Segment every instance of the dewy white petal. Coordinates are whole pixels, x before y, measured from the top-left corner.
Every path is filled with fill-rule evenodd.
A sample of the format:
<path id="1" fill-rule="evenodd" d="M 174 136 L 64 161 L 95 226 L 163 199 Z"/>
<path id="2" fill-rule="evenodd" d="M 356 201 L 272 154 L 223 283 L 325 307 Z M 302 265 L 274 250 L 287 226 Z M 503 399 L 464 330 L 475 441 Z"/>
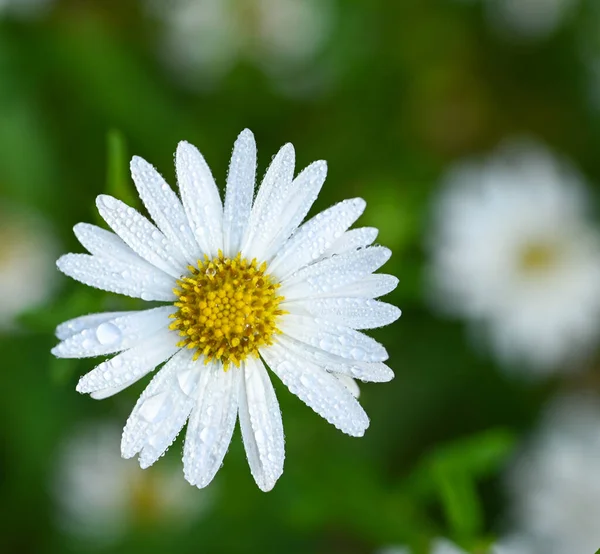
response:
<path id="1" fill-rule="evenodd" d="M 268 269 L 281 280 L 308 264 L 316 261 L 362 214 L 366 206 L 365 201 L 359 198 L 343 201 L 318 214 L 300 227 L 297 231 L 283 247 Z"/>
<path id="2" fill-rule="evenodd" d="M 184 207 L 191 227 L 202 253 L 211 257 L 217 255 L 219 250 L 223 248 L 223 209 L 220 195 L 210 169 L 200 152 L 189 143 L 183 141 L 178 144 L 176 155 L 176 166 L 177 178 Z"/>
<path id="3" fill-rule="evenodd" d="M 323 253 L 320 259 L 322 259 L 352 251 L 369 246 L 374 242 L 378 234 L 378 229 L 370 227 L 364 227 L 347 231 L 333 243 L 331 247 Z"/>
<path id="4" fill-rule="evenodd" d="M 200 488 L 207 486 L 212 480 L 220 467 L 231 440 L 237 416 L 240 381 L 242 372 L 234 369 L 225 372 L 220 363 L 212 363 L 203 369 L 201 382 L 198 387 L 196 403 L 191 415 L 186 434 L 183 457 L 185 479 L 192 484 Z"/>
<path id="5" fill-rule="evenodd" d="M 165 306 L 139 312 L 129 312 L 84 328 L 78 333 L 71 336 L 52 349 L 52 354 L 60 358 L 82 358 L 110 354 L 131 348 L 148 336 L 162 328 L 166 328 L 170 324 L 169 315 L 176 311 L 175 306 Z"/>
<path id="6" fill-rule="evenodd" d="M 84 254 L 66 254 L 57 261 L 57 267 L 65 274 L 87 285 L 107 291 L 145 300 L 174 301 L 176 298 L 172 291 L 174 280 L 163 272 L 140 259 L 134 264 L 104 259 Z"/>
<path id="7" fill-rule="evenodd" d="M 233 257 L 238 253 L 241 247 L 241 243 L 249 221 L 254 192 L 257 156 L 254 136 L 250 130 L 246 129 L 240 133 L 235 143 L 228 171 L 223 220 L 223 237 L 224 245 L 223 249 L 226 256 Z"/>
<path id="8" fill-rule="evenodd" d="M 401 312 L 396 306 L 367 298 L 316 298 L 282 303 L 281 307 L 292 314 L 307 315 L 322 318 L 328 321 L 355 329 L 370 329 L 388 325 L 400 318 Z"/>
<path id="9" fill-rule="evenodd" d="M 390 250 L 384 247 L 375 246 L 343 254 L 326 259 L 302 269 L 283 282 L 280 292 L 287 300 L 292 300 L 315 296 L 327 297 L 338 288 L 357 282 L 378 269 L 387 262 L 391 254 Z"/>
<path id="10" fill-rule="evenodd" d="M 93 370 L 81 378 L 77 386 L 77 391 L 81 393 L 94 393 L 113 388 L 118 391 L 134 383 L 169 358 L 179 349 L 176 345 L 178 338 L 177 334 L 163 329 L 145 339 L 132 348 L 121 353 L 102 363 Z"/>
<path id="11" fill-rule="evenodd" d="M 121 262 L 134 264 L 147 263 L 135 252 L 119 237 L 114 233 L 91 224 L 83 223 L 78 223 L 73 228 L 75 235 L 84 248 L 91 254 L 99 258 L 104 258 Z"/>
<path id="12" fill-rule="evenodd" d="M 293 181 L 290 188 L 290 193 L 279 216 L 279 228 L 271 237 L 263 258 L 268 261 L 276 255 L 285 242 L 296 230 L 301 223 L 316 199 L 327 175 L 327 165 L 325 161 L 316 161 L 303 170 Z"/>
<path id="13" fill-rule="evenodd" d="M 386 274 L 372 274 L 357 281 L 336 289 L 327 294 L 320 295 L 321 297 L 334 298 L 356 297 L 357 298 L 376 298 L 387 295 L 397 287 L 399 281 L 397 277 Z"/>
<path id="14" fill-rule="evenodd" d="M 273 159 L 264 177 L 253 206 L 248 226 L 242 244 L 241 252 L 243 257 L 250 259 L 255 258 L 265 260 L 264 255 L 273 236 L 279 227 L 280 218 L 288 200 L 293 176 L 295 161 L 295 154 L 293 146 L 288 143 L 282 147 Z"/>
<path id="15" fill-rule="evenodd" d="M 333 324 L 321 319 L 305 316 L 288 314 L 282 319 L 279 327 L 283 333 L 299 341 L 346 359 L 362 362 L 378 362 L 385 361 L 388 357 L 387 352 L 383 346 L 369 336 L 344 326 Z"/>
<path id="16" fill-rule="evenodd" d="M 261 354 L 272 370 L 290 390 L 317 413 L 343 432 L 353 436 L 363 436 L 365 431 L 369 424 L 368 417 L 360 405 L 344 385 L 335 377 L 324 370 L 284 349 L 278 343 L 261 350 Z"/>
<path id="17" fill-rule="evenodd" d="M 360 388 L 356 380 L 349 376 L 345 374 L 333 374 L 349 391 L 357 400 L 360 396 Z"/>
<path id="18" fill-rule="evenodd" d="M 261 360 L 250 357 L 244 363 L 243 373 L 244 377 L 241 383 L 239 411 L 240 425 L 244 444 L 251 472 L 259 488 L 266 492 L 272 489 L 276 482 L 283 472 L 283 467 L 285 454 L 284 447 L 284 434 L 280 408 L 271 381 Z"/>
<path id="19" fill-rule="evenodd" d="M 175 193 L 154 167 L 142 158 L 134 156 L 130 164 L 131 174 L 140 196 L 150 215 L 158 227 L 172 244 L 177 246 L 182 253 L 188 263 L 195 264 L 199 257 L 199 249 L 181 202 Z"/>
<path id="20" fill-rule="evenodd" d="M 69 320 L 58 325 L 55 332 L 56 337 L 60 340 L 63 341 L 81 332 L 86 329 L 95 328 L 102 323 L 128 314 L 133 312 L 127 312 L 107 312 L 90 314 L 82 316 Z"/>
<path id="21" fill-rule="evenodd" d="M 173 246 L 159 230 L 148 220 L 133 208 L 128 206 L 119 200 L 107 195 L 99 195 L 96 200 L 96 205 L 101 216 L 117 235 L 141 257 L 149 263 L 176 278 L 180 276 L 186 265 L 185 259 L 179 250 Z"/>
<path id="22" fill-rule="evenodd" d="M 180 349 L 156 375 L 141 395 L 126 424 L 121 441 L 121 450 L 123 458 L 131 458 L 140 452 L 140 465 L 144 468 L 153 464 L 171 445 L 187 420 L 196 402 L 196 392 L 205 366 L 193 360 L 194 352 L 188 349 Z"/>
<path id="23" fill-rule="evenodd" d="M 361 362 L 347 359 L 325 351 L 320 348 L 311 346 L 285 335 L 280 335 L 277 339 L 280 344 L 285 348 L 294 352 L 298 356 L 304 358 L 328 371 L 347 375 L 356 379 L 367 382 L 388 382 L 394 378 L 394 373 L 387 365 L 381 362 Z"/>

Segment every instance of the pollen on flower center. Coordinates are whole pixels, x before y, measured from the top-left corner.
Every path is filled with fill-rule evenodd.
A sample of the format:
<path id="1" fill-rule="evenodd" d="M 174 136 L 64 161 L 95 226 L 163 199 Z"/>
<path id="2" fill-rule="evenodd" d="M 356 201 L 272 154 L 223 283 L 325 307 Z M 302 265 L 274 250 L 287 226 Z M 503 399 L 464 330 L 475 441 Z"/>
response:
<path id="1" fill-rule="evenodd" d="M 544 271 L 550 268 L 556 263 L 558 255 L 557 248 L 551 244 L 531 243 L 522 248 L 519 259 L 519 264 L 522 270 L 529 273 Z"/>
<path id="2" fill-rule="evenodd" d="M 279 308 L 283 298 L 277 294 L 279 284 L 273 282 L 270 276 L 266 274 L 267 263 L 258 264 L 255 258 L 250 262 L 239 255 L 234 258 L 225 258 L 220 250 L 218 256 L 210 260 L 206 255 L 204 261 L 198 260 L 197 267 L 189 266 L 189 275 L 178 280 L 174 292 L 179 298 L 175 305 L 179 310 L 171 316 L 175 321 L 169 326 L 183 337 L 178 346 L 196 349 L 194 360 L 203 355 L 206 363 L 214 359 L 221 360 L 226 370 L 232 362 L 237 367 L 247 356 L 258 356 L 259 347 L 271 344 L 273 335 L 280 333 L 277 327 L 277 318 L 285 312 Z"/>

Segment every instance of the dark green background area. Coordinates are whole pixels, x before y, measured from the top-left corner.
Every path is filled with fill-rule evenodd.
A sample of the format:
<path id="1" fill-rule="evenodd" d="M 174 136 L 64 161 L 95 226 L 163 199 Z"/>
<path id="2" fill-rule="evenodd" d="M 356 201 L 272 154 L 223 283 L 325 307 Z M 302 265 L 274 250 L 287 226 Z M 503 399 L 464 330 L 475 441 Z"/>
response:
<path id="1" fill-rule="evenodd" d="M 247 126 L 256 134 L 260 174 L 283 142 L 295 144 L 298 169 L 319 158 L 328 160 L 328 180 L 311 213 L 351 196 L 362 196 L 369 206 L 358 224 L 379 227 L 379 241 L 395 253 L 383 270 L 400 277 L 400 287 L 386 298 L 404 310 L 399 322 L 371 334 L 386 345 L 396 377 L 390 384 L 362 384 L 361 401 L 371 418 L 371 426 L 362 440 L 345 436 L 322 420 L 276 381 L 286 434 L 285 473 L 271 493 L 260 493 L 248 470 L 238 430 L 216 480 L 213 508 L 183 532 L 141 522 L 121 542 L 107 547 L 75 541 L 56 526 L 56 508 L 49 489 L 59 444 L 82 421 L 125 420 L 147 380 L 101 403 L 74 392 L 78 376 L 94 367 L 94 360 L 56 361 L 50 355 L 55 324 L 88 311 L 136 308 L 140 305 L 64 279 L 55 298 L 34 312 L 23 315 L 21 332 L 0 334 L 0 551 L 8 553 L 153 552 L 366 554 L 388 544 L 410 543 L 419 553 L 433 536 L 447 536 L 472 549 L 501 533 L 506 501 L 502 488 L 502 470 L 518 440 L 535 424 L 545 401 L 571 382 L 560 380 L 532 383 L 501 370 L 484 348 L 475 351 L 463 323 L 439 319 L 426 303 L 424 245 L 429 219 L 429 206 L 444 171 L 454 160 L 488 151 L 507 136 L 534 136 L 572 159 L 592 183 L 600 181 L 600 118 L 591 101 L 591 75 L 581 55 L 584 49 L 600 58 L 590 1 L 583 1 L 552 37 L 534 41 L 510 41 L 491 30 L 478 1 L 440 0 L 339 0 L 332 34 L 320 55 L 332 73 L 329 86 L 310 95 L 285 95 L 252 63 L 242 60 L 211 90 L 196 93 L 179 85 L 157 59 L 161 23 L 149 19 L 135 0 L 59 0 L 46 16 L 31 20 L 0 18 L 0 201 L 39 211 L 53 227 L 65 251 L 82 252 L 71 231 L 78 221 L 98 222 L 93 198 L 108 190 L 126 200 L 134 198 L 130 181 L 119 177 L 126 166 L 117 144 L 122 138 L 129 154 L 145 157 L 174 185 L 173 152 L 182 138 L 198 146 L 222 187 L 234 139 Z M 158 464 L 180 463 L 181 438 Z"/>

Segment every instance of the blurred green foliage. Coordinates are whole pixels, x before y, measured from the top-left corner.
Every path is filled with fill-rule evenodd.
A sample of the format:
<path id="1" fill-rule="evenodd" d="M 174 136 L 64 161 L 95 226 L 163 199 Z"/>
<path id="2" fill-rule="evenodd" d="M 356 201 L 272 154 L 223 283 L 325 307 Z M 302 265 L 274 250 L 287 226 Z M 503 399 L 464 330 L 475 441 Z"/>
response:
<path id="1" fill-rule="evenodd" d="M 397 379 L 386 385 L 363 384 L 361 400 L 372 421 L 364 439 L 347 438 L 307 409 L 279 383 L 275 383 L 284 416 L 287 456 L 285 473 L 271 494 L 260 493 L 250 477 L 238 431 L 215 483 L 215 506 L 184 533 L 138 525 L 120 543 L 106 547 L 75 540 L 59 529 L 50 485 L 61 441 L 81 422 L 114 419 L 124 422 L 145 382 L 100 403 L 75 393 L 77 377 L 95 366 L 92 360 L 54 360 L 50 354 L 55 324 L 83 313 L 137 308 L 141 304 L 62 279 L 60 293 L 41 308 L 22 315 L 20 331 L 0 334 L 2 369 L 0 376 L 0 550 L 7 553 L 98 552 L 231 552 L 363 554 L 389 544 L 409 544 L 423 553 L 430 538 L 445 535 L 469 548 L 499 533 L 503 507 L 500 476 L 518 438 L 535 422 L 540 407 L 562 382 L 528 383 L 503 373 L 488 356 L 472 351 L 463 324 L 439 319 L 429 310 L 423 289 L 424 243 L 429 217 L 428 205 L 443 170 L 455 159 L 489 149 L 506 135 L 533 134 L 574 158 L 591 181 L 600 181 L 600 119 L 590 99 L 591 78 L 580 53 L 584 33 L 597 33 L 588 16 L 590 0 L 549 39 L 513 44 L 490 31 L 479 2 L 444 0 L 338 0 L 336 19 L 325 53 L 331 73 L 328 85 L 310 95 L 285 95 L 255 65 L 243 59 L 211 90 L 194 91 L 181 86 L 159 61 L 161 24 L 147 16 L 141 2 L 130 0 L 61 0 L 33 20 L 0 15 L 0 198 L 35 210 L 51 223 L 65 251 L 81 251 L 70 230 L 78 221 L 97 221 L 93 198 L 104 191 L 139 206 L 128 175 L 128 158 L 135 153 L 154 163 L 170 182 L 174 183 L 173 154 L 178 140 L 187 139 L 201 149 L 222 187 L 233 140 L 245 126 L 257 136 L 261 172 L 280 145 L 290 140 L 296 147 L 299 168 L 321 157 L 329 162 L 329 178 L 312 212 L 355 194 L 368 200 L 368 208 L 360 223 L 380 228 L 379 241 L 395 251 L 385 270 L 400 277 L 400 287 L 388 298 L 405 312 L 395 325 L 372 333 L 387 346 Z M 178 442 L 160 463 L 177 462 L 182 447 Z"/>

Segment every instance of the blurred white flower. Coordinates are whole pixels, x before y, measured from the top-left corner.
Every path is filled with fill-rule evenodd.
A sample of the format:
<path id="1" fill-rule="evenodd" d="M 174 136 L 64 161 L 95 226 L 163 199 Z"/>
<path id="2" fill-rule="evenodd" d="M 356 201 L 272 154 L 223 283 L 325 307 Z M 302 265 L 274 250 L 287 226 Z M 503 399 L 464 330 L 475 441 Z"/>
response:
<path id="1" fill-rule="evenodd" d="M 468 554 L 463 550 L 448 540 L 440 538 L 433 541 L 430 547 L 429 554 Z M 391 546 L 378 551 L 377 554 L 412 554 L 412 552 L 409 548 L 400 546 Z M 534 554 L 532 553 L 526 553 L 525 551 L 496 547 L 492 546 L 489 554 Z"/>
<path id="2" fill-rule="evenodd" d="M 119 426 L 110 424 L 98 425 L 88 424 L 77 431 L 67 440 L 59 454 L 56 477 L 52 488 L 58 508 L 59 525 L 67 532 L 78 538 L 96 542 L 113 542 L 137 526 L 160 526 L 171 529 L 180 529 L 194 521 L 210 506 L 213 496 L 212 492 L 197 493 L 180 479 L 180 468 L 164 465 L 141 472 L 135 463 L 121 458 L 118 451 L 121 435 Z"/>
<path id="3" fill-rule="evenodd" d="M 0 0 L 0 16 L 7 14 L 26 17 L 35 15 L 46 9 L 54 0 Z"/>
<path id="4" fill-rule="evenodd" d="M 0 330 L 13 328 L 18 315 L 43 303 L 53 292 L 56 279 L 55 265 L 54 261 L 58 248 L 53 236 L 42 221 L 34 216 L 8 206 L 0 206 L 0 298 Z"/>
<path id="5" fill-rule="evenodd" d="M 491 25 L 497 29 L 501 34 L 509 38 L 520 39 L 539 39 L 547 37 L 556 31 L 564 22 L 578 4 L 578 0 L 484 0 L 485 4 L 486 14 Z"/>
<path id="6" fill-rule="evenodd" d="M 556 370 L 559 363 L 577 361 L 593 347 L 600 327 L 600 250 L 598 234 L 588 221 L 586 210 L 589 202 L 577 172 L 534 143 L 520 142 L 502 148 L 492 157 L 482 162 L 463 163 L 450 171 L 443 190 L 435 206 L 435 224 L 431 243 L 432 263 L 430 275 L 434 302 L 443 310 L 472 319 L 474 332 L 489 335 L 502 362 L 526 361 L 533 372 L 544 373 Z"/>
<path id="7" fill-rule="evenodd" d="M 600 545 L 600 470 L 600 401 L 596 396 L 579 394 L 561 398 L 550 406 L 541 428 L 515 462 L 508 475 L 508 489 L 513 501 L 512 515 L 518 530 L 533 542 L 535 554 L 565 554 L 594 553 Z"/>
<path id="8" fill-rule="evenodd" d="M 161 0 L 149 0 L 151 11 L 163 20 L 165 26 L 161 54 L 167 64 L 190 86 L 209 86 L 229 72 L 239 59 L 247 59 L 261 67 L 265 72 L 276 79 L 288 77 L 305 69 L 322 49 L 330 33 L 333 21 L 333 4 L 331 0 L 174 0 L 167 2 Z"/>

